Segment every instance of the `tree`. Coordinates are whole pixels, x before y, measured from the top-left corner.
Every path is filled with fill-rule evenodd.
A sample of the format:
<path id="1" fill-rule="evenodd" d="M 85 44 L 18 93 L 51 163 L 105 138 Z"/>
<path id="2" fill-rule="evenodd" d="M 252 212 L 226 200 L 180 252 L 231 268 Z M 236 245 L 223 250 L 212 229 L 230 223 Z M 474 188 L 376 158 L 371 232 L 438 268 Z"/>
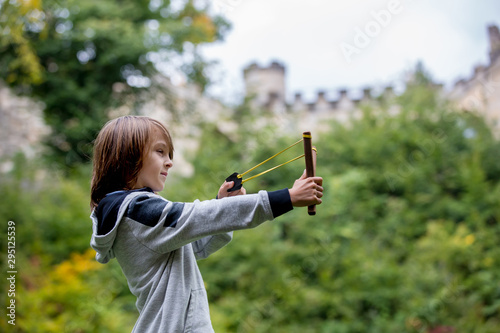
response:
<path id="1" fill-rule="evenodd" d="M 500 144 L 482 118 L 475 114 L 456 111 L 442 100 L 423 68 L 418 67 L 402 96 L 395 97 L 400 111 L 396 115 L 383 109 L 367 108 L 359 119 L 352 119 L 349 124 L 333 122 L 329 131 L 319 134 L 317 174 L 324 178 L 325 195 L 316 217 L 308 217 L 304 210 L 296 209 L 277 220 L 243 232 L 235 232 L 233 242 L 200 265 L 207 287 L 215 331 L 262 332 L 390 332 L 426 333 L 453 329 L 457 331 L 497 332 L 500 321 L 500 270 L 498 265 L 500 233 L 499 219 L 500 169 L 498 159 Z M 253 162 L 262 160 L 259 152 L 280 151 L 282 134 L 276 128 L 274 137 L 244 150 Z M 218 147 L 208 144 L 211 156 L 224 156 L 226 163 L 239 156 L 222 144 Z M 280 183 L 259 184 L 260 188 L 272 190 L 269 185 L 287 187 L 286 171 L 279 170 L 264 178 L 276 178 Z M 265 133 L 258 131 L 230 144 L 244 148 L 248 137 L 260 139 Z M 248 183 L 247 191 L 252 192 L 255 183 Z M 239 122 L 248 127 L 255 122 Z M 281 236 L 286 222 L 286 237 Z M 200 159 L 208 158 L 200 151 Z M 195 165 L 204 165 L 201 159 Z"/>
<path id="2" fill-rule="evenodd" d="M 195 5 L 194 1 L 130 0 L 119 1 L 103 0 L 78 1 L 74 0 L 46 0 L 34 1 L 1 1 L 0 21 L 5 22 L 0 49 L 0 74 L 15 91 L 41 100 L 45 104 L 44 112 L 46 123 L 51 126 L 53 132 L 47 141 L 52 159 L 63 165 L 71 167 L 88 160 L 91 152 L 91 142 L 107 118 L 108 111 L 126 103 L 137 107 L 156 94 L 168 92 L 158 79 L 162 65 L 170 64 L 171 70 L 184 73 L 188 80 L 197 84 L 203 89 L 209 82 L 204 70 L 208 65 L 198 52 L 198 45 L 222 39 L 229 26 L 221 17 L 209 15 L 208 5 L 201 6 Z"/>
<path id="3" fill-rule="evenodd" d="M 0 50 L 2 50 L 2 60 L 0 66 L 4 74 L 7 67 L 11 73 L 10 76 L 2 76 L 8 81 L 13 81 L 15 73 L 22 73 L 22 81 L 28 83 L 41 83 L 42 68 L 33 46 L 28 39 L 24 32 L 25 27 L 30 27 L 34 30 L 38 30 L 41 24 L 41 5 L 40 1 L 25 1 L 17 2 L 4 0 L 0 0 L 0 15 L 1 29 Z M 4 56 L 3 51 L 11 45 L 11 54 Z"/>
<path id="4" fill-rule="evenodd" d="M 333 123 L 328 133 L 314 133 L 318 154 L 317 174 L 324 178 L 325 195 L 316 216 L 310 218 L 304 209 L 298 209 L 252 230 L 236 231 L 232 242 L 199 264 L 207 288 L 212 321 L 216 332 L 387 332 L 426 333 L 444 331 L 496 333 L 500 324 L 500 223 L 500 166 L 498 162 L 500 143 L 480 116 L 454 110 L 438 99 L 431 83 L 415 78 L 398 100 L 401 111 L 397 115 L 381 110 L 366 110 L 363 118 L 353 119 L 349 125 Z M 90 229 L 87 205 L 89 196 L 88 177 L 59 178 L 51 171 L 39 178 L 39 168 L 28 163 L 20 156 L 12 172 L 0 175 L 0 215 L 16 223 L 16 236 L 21 245 L 16 251 L 16 261 L 20 267 L 18 285 L 17 331 L 122 332 L 133 325 L 137 317 L 134 301 L 117 261 L 100 268 L 87 251 Z M 163 195 L 174 202 L 213 198 L 224 178 L 234 171 L 241 172 L 292 142 L 285 137 L 270 114 L 256 112 L 244 103 L 233 116 L 239 126 L 231 131 L 211 125 L 204 125 L 199 151 L 191 158 L 195 171 L 194 177 L 169 179 Z M 274 190 L 289 186 L 304 167 L 297 161 L 245 184 L 249 194 L 261 189 Z M 0 229 L 0 247 L 7 247 L 7 228 Z M 7 327 L 6 321 L 0 321 L 0 330 Z"/>

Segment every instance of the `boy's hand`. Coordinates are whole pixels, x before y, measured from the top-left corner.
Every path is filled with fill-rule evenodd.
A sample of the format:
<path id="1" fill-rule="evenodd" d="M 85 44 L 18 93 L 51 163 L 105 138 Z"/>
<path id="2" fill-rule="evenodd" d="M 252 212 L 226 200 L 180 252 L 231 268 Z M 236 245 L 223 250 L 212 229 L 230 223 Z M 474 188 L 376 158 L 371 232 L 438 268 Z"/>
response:
<path id="1" fill-rule="evenodd" d="M 234 182 L 232 181 L 230 182 L 224 182 L 220 188 L 218 192 L 217 198 L 220 199 L 226 197 L 241 195 L 245 195 L 247 191 L 243 187 L 237 191 L 229 192 L 227 191 L 230 189 L 234 186 Z"/>
<path id="2" fill-rule="evenodd" d="M 306 177 L 306 172 L 304 169 L 304 172 L 300 178 L 296 180 L 293 186 L 289 191 L 293 207 L 302 207 L 317 204 L 317 205 L 322 203 L 321 197 L 323 196 L 322 177 Z"/>

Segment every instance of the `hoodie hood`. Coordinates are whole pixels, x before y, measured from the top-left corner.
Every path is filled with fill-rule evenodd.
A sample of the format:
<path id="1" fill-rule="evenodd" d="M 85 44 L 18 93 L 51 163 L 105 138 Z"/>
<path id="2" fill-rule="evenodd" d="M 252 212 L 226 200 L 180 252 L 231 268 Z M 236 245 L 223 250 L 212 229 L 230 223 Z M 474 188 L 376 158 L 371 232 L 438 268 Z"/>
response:
<path id="1" fill-rule="evenodd" d="M 136 190 L 112 192 L 102 199 L 97 208 L 93 210 L 90 216 L 92 223 L 93 232 L 91 237 L 90 246 L 97 252 L 96 257 L 97 261 L 104 264 L 115 257 L 113 250 L 114 241 L 115 241 L 119 224 L 125 214 L 131 200 L 135 197 L 145 192 L 149 192 L 153 193 L 152 189 L 146 188 Z"/>
<path id="2" fill-rule="evenodd" d="M 115 228 L 106 235 L 98 235 L 97 231 L 99 223 L 98 219 L 96 215 L 96 210 L 94 210 L 90 216 L 92 220 L 93 228 L 93 232 L 90 244 L 92 248 L 96 251 L 96 260 L 101 263 L 107 263 L 111 259 L 115 257 L 112 248 L 114 241 L 116 237 L 116 228 Z M 116 222 L 116 226 L 119 224 Z"/>

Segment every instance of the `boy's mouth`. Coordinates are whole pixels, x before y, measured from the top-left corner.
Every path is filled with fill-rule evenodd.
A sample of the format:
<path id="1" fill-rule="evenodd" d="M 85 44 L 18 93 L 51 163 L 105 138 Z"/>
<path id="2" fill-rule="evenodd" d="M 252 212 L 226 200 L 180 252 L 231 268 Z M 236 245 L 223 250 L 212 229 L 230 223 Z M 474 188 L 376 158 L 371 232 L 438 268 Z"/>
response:
<path id="1" fill-rule="evenodd" d="M 161 176 L 162 175 L 166 177 L 168 176 L 168 173 L 166 172 L 161 172 Z"/>

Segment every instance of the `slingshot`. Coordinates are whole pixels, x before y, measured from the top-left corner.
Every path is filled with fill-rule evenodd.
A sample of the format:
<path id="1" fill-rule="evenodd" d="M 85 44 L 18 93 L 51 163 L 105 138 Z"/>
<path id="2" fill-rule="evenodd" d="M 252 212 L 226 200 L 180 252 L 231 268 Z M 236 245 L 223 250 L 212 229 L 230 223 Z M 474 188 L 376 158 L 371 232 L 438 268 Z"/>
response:
<path id="1" fill-rule="evenodd" d="M 227 191 L 230 192 L 241 189 L 244 183 L 267 173 L 287 164 L 304 157 L 306 166 L 306 173 L 307 177 L 315 177 L 316 161 L 317 149 L 312 146 L 312 138 L 310 132 L 304 132 L 301 140 L 298 141 L 246 171 L 240 174 L 236 172 L 226 178 L 226 182 L 234 181 L 234 186 Z M 291 148 L 302 142 L 304 142 L 304 154 L 303 154 L 283 163 L 245 179 L 242 177 Z M 308 215 L 316 215 L 316 205 L 308 206 Z"/>

